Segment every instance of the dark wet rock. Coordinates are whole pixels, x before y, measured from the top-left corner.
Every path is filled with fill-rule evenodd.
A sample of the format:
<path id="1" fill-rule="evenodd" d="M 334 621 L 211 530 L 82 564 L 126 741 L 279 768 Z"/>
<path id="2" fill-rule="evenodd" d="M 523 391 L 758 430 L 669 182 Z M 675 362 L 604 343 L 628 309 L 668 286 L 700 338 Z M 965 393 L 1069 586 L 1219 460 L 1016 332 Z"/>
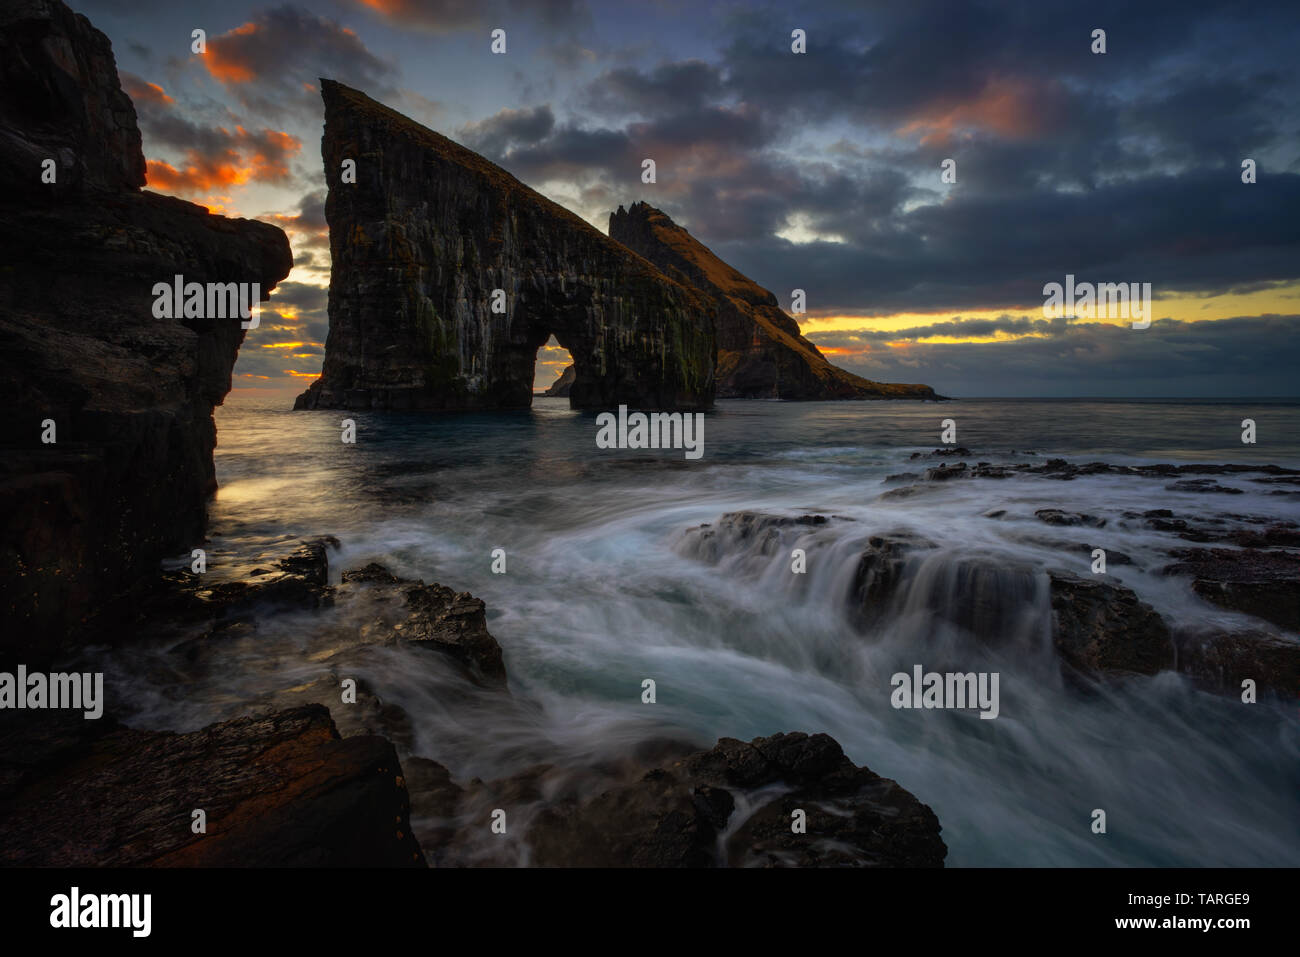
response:
<path id="1" fill-rule="evenodd" d="M 1146 519 L 1146 526 L 1153 530 L 1173 534 L 1188 541 L 1199 542 L 1214 542 L 1218 536 L 1215 532 L 1204 527 L 1193 525 L 1184 519 L 1157 517 Z"/>
<path id="2" fill-rule="evenodd" d="M 1191 520 L 1177 516 L 1170 509 L 1152 509 L 1141 513 L 1125 512 L 1125 518 L 1140 519 L 1144 527 L 1168 533 L 1198 544 L 1224 544 L 1258 548 L 1287 547 L 1300 546 L 1300 523 L 1280 520 L 1275 517 L 1230 513 L 1221 513 L 1215 516 L 1198 516 Z"/>
<path id="3" fill-rule="evenodd" d="M 1209 479 L 1195 479 L 1178 481 L 1164 487 L 1170 491 L 1208 493 L 1229 494 L 1238 495 L 1243 494 L 1243 490 L 1233 487 L 1221 485 Z"/>
<path id="4" fill-rule="evenodd" d="M 435 583 L 430 585 L 410 587 L 406 592 L 407 620 L 395 626 L 399 636 L 406 641 L 434 648 L 449 655 L 464 665 L 476 676 L 489 683 L 505 685 L 506 673 L 500 646 L 487 630 L 485 604 L 467 592 L 456 592 L 450 588 Z"/>
<path id="5" fill-rule="evenodd" d="M 263 297 L 290 271 L 292 260 L 286 235 L 273 225 L 212 215 L 201 206 L 142 190 L 146 166 L 134 107 L 119 82 L 110 42 L 87 21 L 56 0 L 12 0 L 0 7 L 0 220 L 0 400 L 5 410 L 0 433 L 0 644 L 50 652 L 123 635 L 135 607 L 134 588 L 154 575 L 160 560 L 202 542 L 206 500 L 215 489 L 213 409 L 230 391 L 232 369 L 245 333 L 238 319 L 156 319 L 153 286 L 181 274 L 186 282 L 258 283 Z M 56 183 L 41 183 L 41 163 L 56 160 Z M 46 418 L 57 426 L 56 444 L 40 441 Z"/>
<path id="6" fill-rule="evenodd" d="M 1161 570 L 1166 574 L 1191 576 L 1193 589 L 1199 596 L 1222 607 L 1257 617 L 1295 632 L 1300 632 L 1300 552 L 1247 548 L 1243 549 L 1181 549 L 1170 553 L 1177 560 Z"/>
<path id="7" fill-rule="evenodd" d="M 725 263 L 660 210 L 639 201 L 625 210 L 622 206 L 609 217 L 609 238 L 620 242 L 687 287 L 694 289 L 716 306 L 717 358 L 716 382 L 718 398 L 775 398 L 787 400 L 875 399 L 940 399 L 929 386 L 876 383 L 832 365 L 811 341 L 802 335 L 798 322 L 782 310 L 773 294 Z"/>
<path id="8" fill-rule="evenodd" d="M 1050 576 L 1053 619 L 1053 642 L 1062 660 L 1084 673 L 1123 672 L 1150 674 L 1175 666 L 1174 646 L 1169 628 L 1159 614 L 1127 587 L 1095 578 L 1084 578 L 1064 572 L 1051 572 Z"/>
<path id="9" fill-rule="evenodd" d="M 971 478 L 982 478 L 1003 479 L 1011 477 L 1016 473 L 1013 467 L 1001 465 L 996 465 L 985 462 L 979 462 L 971 471 Z"/>
<path id="10" fill-rule="evenodd" d="M 925 473 L 925 479 L 932 482 L 945 481 L 956 478 L 970 478 L 968 467 L 964 461 L 953 465 L 944 464 L 937 467 L 927 469 Z"/>
<path id="11" fill-rule="evenodd" d="M 853 764 L 829 735 L 792 733 L 745 742 L 723 737 L 714 748 L 645 772 L 638 780 L 612 787 L 592 799 L 557 802 L 542 810 L 526 837 L 541 866 L 648 867 L 768 866 L 941 867 L 947 853 L 934 812 L 895 782 Z M 797 835 L 791 828 L 796 808 L 807 814 L 807 833 Z M 734 827 L 721 848 L 718 837 Z"/>
<path id="12" fill-rule="evenodd" d="M 1102 545 L 1080 544 L 1075 547 L 1090 556 L 1092 552 L 1099 548 L 1105 552 L 1105 558 L 1107 566 L 1116 565 L 1125 566 L 1134 564 L 1132 557 L 1120 551 Z"/>
<path id="13" fill-rule="evenodd" d="M 296 408 L 473 410 L 528 407 L 532 400 L 536 352 L 554 334 L 571 354 L 576 371 L 569 402 L 576 408 L 705 409 L 713 404 L 715 363 L 714 304 L 476 153 L 348 87 L 325 78 L 320 81 L 326 117 L 321 149 L 329 187 L 326 203 L 333 259 L 329 305 L 330 325 L 322 376 L 297 398 Z M 357 162 L 356 183 L 343 184 L 338 173 L 347 158 Z M 505 292 L 505 313 L 492 311 L 495 288 Z"/>
<path id="14" fill-rule="evenodd" d="M 404 761 L 405 783 L 410 796 L 411 809 L 411 824 L 416 838 L 424 849 L 430 866 L 438 867 L 448 863 L 446 850 L 456 836 L 458 810 L 464 795 L 464 790 L 453 782 L 449 771 L 439 763 L 423 757 L 411 757 Z"/>
<path id="15" fill-rule="evenodd" d="M 1281 547 L 1300 547 L 1300 529 L 1295 522 L 1278 522 L 1274 520 L 1266 520 L 1265 527 L 1258 529 L 1237 529 L 1228 533 L 1226 540 L 1232 544 L 1243 547 L 1254 548 Z"/>
<path id="16" fill-rule="evenodd" d="M 315 704 L 328 708 L 340 735 L 344 738 L 361 735 L 372 735 L 386 738 L 405 751 L 410 749 L 414 740 L 414 732 L 410 716 L 404 709 L 384 699 L 368 682 L 350 674 L 345 666 L 303 685 L 271 695 L 265 700 L 250 703 L 250 710 L 281 710 Z M 344 679 L 355 683 L 344 700 Z"/>
<path id="17" fill-rule="evenodd" d="M 1212 688 L 1231 694 L 1239 694 L 1243 691 L 1242 682 L 1248 679 L 1254 681 L 1258 690 L 1271 692 L 1293 700 L 1300 688 L 1300 642 L 1293 638 L 1255 629 L 1246 629 L 1231 632 L 1191 630 L 1176 635 L 1180 671 L 1190 675 Z"/>
<path id="18" fill-rule="evenodd" d="M 87 726 L 86 737 L 46 753 L 34 772 L 29 751 L 11 749 L 12 738 L 0 734 L 0 769 L 26 768 L 25 776 L 0 775 L 17 784 L 0 799 L 0 861 L 10 866 L 393 867 L 424 865 L 424 856 L 410 829 L 408 797 L 396 753 L 388 741 L 368 735 L 341 739 L 325 707 L 311 706 L 219 723 L 185 734 Z M 195 808 L 206 811 L 207 834 L 196 834 L 190 829 Z"/>
<path id="19" fill-rule="evenodd" d="M 1069 481 L 1081 476 L 1102 475 L 1120 475 L 1165 480 L 1182 476 L 1209 475 L 1246 475 L 1253 473 L 1267 477 L 1250 479 L 1250 481 L 1300 483 L 1300 470 L 1290 470 L 1274 465 L 1155 464 L 1140 466 L 1114 465 L 1103 462 L 1076 464 L 1060 458 L 1053 458 L 1039 464 L 1027 463 L 996 464 L 983 462 L 961 472 L 933 469 L 926 474 L 929 479 L 941 481 L 955 477 L 1003 479 L 1016 475 L 1035 476 L 1046 479 Z M 1212 492 L 1235 494 L 1241 490 L 1217 484 L 1209 479 L 1183 479 L 1167 487 L 1175 490 Z M 910 459 L 963 454 L 970 456 L 969 450 L 959 448 L 950 450 L 938 449 L 931 453 L 912 453 Z"/>
<path id="20" fill-rule="evenodd" d="M 913 484 L 889 490 L 880 494 L 879 499 L 886 501 L 891 500 L 906 499 L 927 494 L 935 490 L 930 486 L 919 484 Z"/>
<path id="21" fill-rule="evenodd" d="M 560 374 L 557 378 L 544 392 L 545 397 L 569 397 L 576 376 L 574 364 L 569 364 Z"/>
<path id="22" fill-rule="evenodd" d="M 781 549 L 786 535 L 790 531 L 825 526 L 831 519 L 824 515 L 816 514 L 785 516 L 753 511 L 741 511 L 723 514 L 716 523 L 709 523 L 687 530 L 684 537 L 685 546 L 693 557 L 715 563 L 726 554 L 750 550 L 761 556 L 773 556 Z"/>
<path id="23" fill-rule="evenodd" d="M 927 453 L 919 452 L 912 453 L 909 458 L 913 460 L 920 458 L 943 457 L 968 457 L 974 454 L 970 450 L 964 447 L 959 446 L 937 449 Z"/>
<path id="24" fill-rule="evenodd" d="M 1063 526 L 1078 526 L 1083 525 L 1100 528 L 1106 526 L 1106 519 L 1087 514 L 1049 508 L 1036 510 L 1034 514 L 1038 520 L 1050 525 Z"/>
<path id="25" fill-rule="evenodd" d="M 271 613 L 277 610 L 308 610 L 331 606 L 335 591 L 329 584 L 329 550 L 339 548 L 338 540 L 331 535 L 304 541 L 290 554 L 275 561 L 274 569 L 260 568 L 244 569 L 241 577 L 231 578 L 231 570 L 225 570 L 226 580 L 210 581 L 209 576 L 216 577 L 212 568 L 204 576 L 182 571 L 169 576 L 174 590 L 142 608 L 141 621 L 145 623 L 170 617 L 191 621 L 206 619 L 216 624 L 251 620 L 257 611 Z M 213 634 L 223 634 L 225 627 L 217 627 Z"/>
<path id="26" fill-rule="evenodd" d="M 340 542 L 334 536 L 326 536 L 303 542 L 293 553 L 279 561 L 278 565 L 284 573 L 299 578 L 312 585 L 323 586 L 328 584 L 329 571 L 328 549 L 332 548 L 336 550 L 340 548 Z"/>
<path id="27" fill-rule="evenodd" d="M 908 563 L 916 553 L 933 549 L 937 546 L 931 541 L 906 532 L 896 532 L 885 536 L 872 536 L 858 560 L 848 600 L 850 619 L 861 629 L 869 628 L 881 619 L 903 583 Z"/>
<path id="28" fill-rule="evenodd" d="M 455 661 L 478 683 L 505 688 L 506 672 L 501 648 L 486 626 L 486 608 L 484 602 L 467 592 L 459 592 L 435 582 L 427 585 L 423 581 L 400 578 L 382 564 L 372 562 L 361 568 L 343 572 L 339 600 L 364 599 L 376 618 L 369 630 L 375 640 L 396 640 L 439 651 Z"/>
<path id="29" fill-rule="evenodd" d="M 341 580 L 344 584 L 398 584 L 403 580 L 392 574 L 386 566 L 376 562 L 372 562 L 360 568 L 346 570 L 342 573 Z"/>

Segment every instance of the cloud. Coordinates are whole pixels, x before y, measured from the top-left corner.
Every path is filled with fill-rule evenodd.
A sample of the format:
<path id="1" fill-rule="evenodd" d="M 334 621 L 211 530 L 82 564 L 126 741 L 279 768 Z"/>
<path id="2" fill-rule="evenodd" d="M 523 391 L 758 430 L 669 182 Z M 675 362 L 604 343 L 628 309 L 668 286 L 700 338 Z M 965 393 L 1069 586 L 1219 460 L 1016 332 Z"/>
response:
<path id="1" fill-rule="evenodd" d="M 555 126 L 555 118 L 548 104 L 532 108 L 504 109 L 481 121 L 468 124 L 460 129 L 458 136 L 474 150 L 489 156 L 508 156 L 511 147 L 534 144 L 545 139 Z"/>
<path id="2" fill-rule="evenodd" d="M 289 159 L 301 150 L 301 140 L 285 132 L 266 129 L 253 133 L 236 126 L 233 131 L 219 128 L 204 131 L 203 139 L 217 143 L 206 148 L 186 147 L 184 162 L 179 168 L 163 160 L 147 159 L 147 184 L 157 189 L 185 193 L 201 193 L 245 184 L 250 182 L 279 183 L 289 181 Z"/>
<path id="3" fill-rule="evenodd" d="M 234 94 L 245 107 L 267 117 L 319 112 L 321 107 L 315 84 L 319 76 L 326 75 L 379 96 L 395 96 L 396 69 L 372 53 L 352 29 L 291 4 L 261 12 L 236 28 L 208 39 L 206 53 L 198 58 L 209 74 Z"/>
<path id="4" fill-rule="evenodd" d="M 920 381 L 931 385 L 940 393 L 953 396 L 1171 396 L 1240 395 L 1295 396 L 1294 368 L 1300 361 L 1300 315 L 1268 315 L 1200 322 L 1160 319 L 1144 330 L 1099 323 L 1056 323 L 1045 333 L 983 343 L 928 343 L 923 332 L 911 330 L 913 341 L 899 340 L 899 333 L 859 332 L 808 333 L 836 364 L 870 378 L 887 381 Z M 968 319 L 959 325 L 970 330 L 977 321 Z"/>
<path id="5" fill-rule="evenodd" d="M 169 106 L 175 104 L 173 98 L 165 93 L 164 89 L 160 85 L 146 81 L 132 73 L 124 71 L 119 71 L 119 76 L 123 89 L 131 98 L 138 108 L 143 104 L 147 103 L 164 106 Z"/>
<path id="6" fill-rule="evenodd" d="M 630 112 L 645 115 L 660 115 L 697 110 L 721 96 L 723 89 L 723 77 L 718 67 L 697 59 L 662 63 L 648 72 L 626 67 L 606 71 L 589 84 L 581 96 L 589 110 L 607 115 L 624 116 Z"/>
<path id="7" fill-rule="evenodd" d="M 470 30 L 486 30 L 499 27 L 509 29 L 522 20 L 529 24 L 534 24 L 551 33 L 572 33 L 590 23 L 590 16 L 585 3 L 575 0 L 352 0 L 356 5 L 371 10 L 393 23 L 435 34 L 447 34 Z"/>

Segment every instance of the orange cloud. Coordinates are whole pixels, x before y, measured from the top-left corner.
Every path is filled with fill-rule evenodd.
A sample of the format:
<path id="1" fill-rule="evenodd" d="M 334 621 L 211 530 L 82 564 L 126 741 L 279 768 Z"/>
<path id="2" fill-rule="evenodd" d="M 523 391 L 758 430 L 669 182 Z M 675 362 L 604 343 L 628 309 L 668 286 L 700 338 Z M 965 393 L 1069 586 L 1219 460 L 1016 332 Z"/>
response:
<path id="1" fill-rule="evenodd" d="M 246 37 L 257 33 L 259 26 L 251 21 L 242 25 L 209 41 L 203 62 L 209 73 L 217 79 L 227 83 L 247 83 L 256 79 L 256 73 L 251 61 L 237 38 Z"/>
<path id="2" fill-rule="evenodd" d="M 232 135 L 222 127 L 217 131 L 231 143 L 227 148 L 206 155 L 196 148 L 187 148 L 183 165 L 179 168 L 163 160 L 151 159 L 146 161 L 148 185 L 166 191 L 193 194 L 255 182 L 282 182 L 289 178 L 289 158 L 301 150 L 301 139 L 281 131 L 264 130 L 254 135 L 239 126 Z"/>
<path id="3" fill-rule="evenodd" d="M 123 88 L 135 103 L 146 102 L 166 105 L 172 105 L 174 101 L 159 84 L 146 81 L 136 75 L 126 72 L 120 72 L 119 77 Z"/>
<path id="4" fill-rule="evenodd" d="M 921 145 L 945 143 L 960 131 L 977 129 L 992 131 L 1006 137 L 1019 138 L 1039 132 L 1044 114 L 1044 100 L 1050 93 L 1017 78 L 993 78 L 968 99 L 958 102 L 946 100 L 928 107 L 898 130 L 899 135 L 921 134 Z"/>
<path id="5" fill-rule="evenodd" d="M 180 192 L 203 192 L 214 188 L 242 184 L 248 180 L 249 171 L 237 165 L 237 154 L 228 151 L 224 159 L 212 159 L 199 156 L 196 150 L 188 150 L 189 160 L 181 170 L 164 161 L 158 160 L 146 160 L 148 185 L 167 191 Z"/>

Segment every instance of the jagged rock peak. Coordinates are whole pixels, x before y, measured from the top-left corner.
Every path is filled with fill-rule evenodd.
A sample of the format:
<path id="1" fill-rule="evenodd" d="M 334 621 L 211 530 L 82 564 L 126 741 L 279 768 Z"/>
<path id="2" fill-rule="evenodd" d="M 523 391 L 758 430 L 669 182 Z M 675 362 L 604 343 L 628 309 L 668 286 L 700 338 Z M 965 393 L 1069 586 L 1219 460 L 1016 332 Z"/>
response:
<path id="1" fill-rule="evenodd" d="M 717 396 L 722 397 L 796 399 L 939 399 L 930 386 L 877 383 L 833 366 L 801 332 L 798 323 L 781 309 L 775 296 L 722 260 L 660 210 L 642 201 L 610 214 L 609 235 L 652 262 L 664 272 L 692 286 L 717 304 Z"/>

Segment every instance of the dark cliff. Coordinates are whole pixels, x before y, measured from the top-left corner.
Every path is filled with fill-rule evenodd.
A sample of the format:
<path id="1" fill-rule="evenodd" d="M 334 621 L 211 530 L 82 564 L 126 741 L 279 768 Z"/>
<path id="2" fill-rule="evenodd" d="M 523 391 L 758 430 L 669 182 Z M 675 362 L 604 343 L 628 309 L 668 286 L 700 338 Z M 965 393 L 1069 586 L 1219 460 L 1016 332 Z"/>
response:
<path id="1" fill-rule="evenodd" d="M 461 410 L 526 407 L 531 403 L 536 351 L 552 334 L 572 354 L 576 374 L 569 401 L 576 408 L 706 408 L 713 403 L 714 345 L 713 304 L 482 157 L 348 87 L 322 79 L 325 119 L 322 154 L 329 189 L 326 208 L 331 248 L 330 324 L 322 377 L 297 399 L 296 408 Z M 355 183 L 342 183 L 342 166 L 349 159 L 356 163 Z M 504 290 L 504 312 L 493 310 L 494 290 Z"/>
<path id="2" fill-rule="evenodd" d="M 635 203 L 627 210 L 621 208 L 610 216 L 609 236 L 646 258 L 669 275 L 697 289 L 717 305 L 716 333 L 717 341 L 716 395 L 721 398 L 778 398 L 792 400 L 851 399 L 939 399 L 930 386 L 877 383 L 833 366 L 808 339 L 802 336 L 797 322 L 780 309 L 773 294 L 726 264 L 663 213 L 645 203 Z"/>
<path id="3" fill-rule="evenodd" d="M 131 585 L 157 569 L 159 559 L 201 542 L 207 498 L 215 488 L 213 408 L 224 400 L 244 332 L 239 319 L 156 319 L 152 286 L 181 274 L 187 282 L 259 282 L 263 297 L 293 265 L 286 235 L 270 224 L 213 216 L 200 206 L 141 190 L 146 169 L 134 107 L 120 86 L 110 43 L 88 20 L 54 0 L 13 0 L 0 9 L 0 168 L 6 177 L 0 204 L 0 401 L 6 409 L 0 436 L 0 650 L 54 649 L 72 643 L 106 639 L 129 603 Z M 55 183 L 42 182 L 43 165 L 54 159 Z M 46 420 L 53 420 L 55 443 L 42 442 Z"/>
<path id="4" fill-rule="evenodd" d="M 550 386 L 542 393 L 548 397 L 568 397 L 574 381 L 575 375 L 574 365 L 570 364 L 564 368 L 562 372 Z"/>

